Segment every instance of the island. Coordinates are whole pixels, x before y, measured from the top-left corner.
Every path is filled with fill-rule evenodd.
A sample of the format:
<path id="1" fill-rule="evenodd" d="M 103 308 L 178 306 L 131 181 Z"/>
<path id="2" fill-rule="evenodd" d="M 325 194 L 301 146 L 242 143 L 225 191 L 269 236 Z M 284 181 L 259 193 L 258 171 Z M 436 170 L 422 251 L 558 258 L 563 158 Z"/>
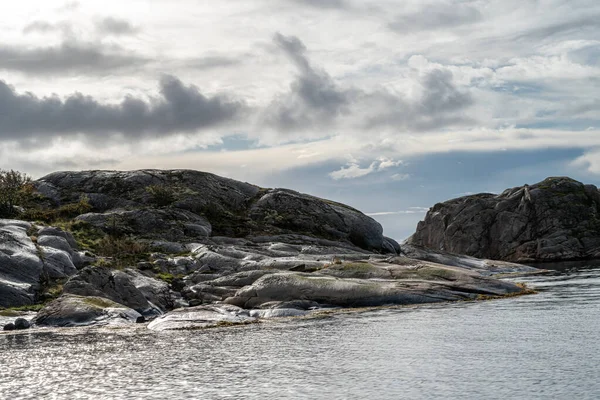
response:
<path id="1" fill-rule="evenodd" d="M 134 171 L 88 171 L 56 172 L 32 181 L 13 171 L 19 198 L 0 197 L 0 208 L 4 214 L 0 225 L 0 315 L 18 317 L 22 310 L 38 311 L 31 321 L 18 318 L 4 326 L 4 330 L 50 327 L 124 325 L 144 323 L 152 330 L 191 329 L 258 322 L 267 318 L 304 316 L 337 309 L 477 300 L 532 293 L 526 286 L 498 278 L 513 274 L 534 273 L 537 268 L 513 262 L 532 259 L 524 250 L 507 251 L 483 250 L 486 237 L 474 230 L 477 247 L 462 245 L 471 239 L 451 232 L 452 223 L 463 224 L 467 213 L 489 215 L 488 209 L 501 209 L 495 218 L 512 226 L 516 211 L 537 203 L 539 186 L 502 193 L 495 208 L 491 195 L 453 201 L 478 205 L 471 207 L 435 205 L 407 243 L 401 244 L 383 235 L 382 225 L 351 206 L 286 189 L 269 189 L 200 171 L 186 170 L 142 170 Z M 583 202 L 595 201 L 591 188 L 582 185 L 565 195 L 554 189 L 556 196 L 575 196 Z M 498 238 L 513 243 L 516 236 L 498 231 Z M 541 233 L 537 227 L 523 247 Z M 592 244 L 583 247 L 582 254 L 591 254 Z M 491 224 L 490 229 L 508 229 L 503 225 Z M 472 230 L 472 225 L 464 224 L 464 231 Z M 546 183 L 552 189 L 554 181 Z"/>

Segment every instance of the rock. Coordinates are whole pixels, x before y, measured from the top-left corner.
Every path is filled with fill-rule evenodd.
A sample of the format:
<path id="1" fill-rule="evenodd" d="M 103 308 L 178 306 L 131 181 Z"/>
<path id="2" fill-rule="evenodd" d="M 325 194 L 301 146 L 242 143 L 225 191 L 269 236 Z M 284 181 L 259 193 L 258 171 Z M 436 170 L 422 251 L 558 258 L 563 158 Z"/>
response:
<path id="1" fill-rule="evenodd" d="M 68 246 L 61 245 L 62 249 L 68 252 L 79 249 L 76 241 L 72 234 L 59 228 L 53 227 L 49 227 L 44 227 L 39 230 L 37 234 L 38 238 L 38 242 L 41 238 L 50 237 L 56 237 L 64 239 L 68 244 Z M 56 247 L 52 245 L 48 244 L 42 244 L 50 247 L 54 247 L 60 249 L 61 247 Z"/>
<path id="2" fill-rule="evenodd" d="M 320 237 L 336 240 L 347 240 L 357 246 L 368 250 L 381 251 L 385 250 L 383 244 L 382 226 L 371 218 L 348 206 L 338 203 L 318 198 L 286 189 L 273 189 L 264 194 L 253 206 L 250 211 L 250 217 L 259 223 L 271 225 L 294 232 L 310 232 Z"/>
<path id="3" fill-rule="evenodd" d="M 415 234 L 408 239 L 406 243 L 458 254 L 464 254 L 480 258 L 493 259 L 517 262 L 554 261 L 600 258 L 600 193 L 594 185 L 586 185 L 569 178 L 560 177 L 547 179 L 536 184 L 508 189 L 499 195 L 483 194 L 462 197 L 437 204 L 429 210 L 424 220 L 418 224 Z"/>
<path id="4" fill-rule="evenodd" d="M 23 318 L 17 318 L 14 323 L 14 326 L 16 330 L 22 330 L 29 329 L 30 327 L 30 322 L 27 320 Z"/>
<path id="5" fill-rule="evenodd" d="M 134 310 L 105 298 L 92 296 L 87 297 L 71 295 L 63 295 L 45 306 L 32 321 L 32 324 L 37 326 L 68 327 L 102 325 L 119 325 L 135 323 L 141 315 Z"/>
<path id="6" fill-rule="evenodd" d="M 7 323 L 9 324 L 5 324 L 3 328 L 4 331 L 11 331 L 16 330 L 15 324 L 13 323 Z"/>
<path id="7" fill-rule="evenodd" d="M 346 205 L 284 189 L 262 189 L 253 185 L 202 172 L 186 170 L 142 170 L 125 172 L 107 171 L 57 172 L 46 176 L 35 182 L 38 191 L 61 204 L 76 203 L 84 195 L 95 212 L 78 218 L 107 231 L 116 228 L 126 233 L 134 233 L 159 241 L 176 241 L 211 236 L 243 237 L 254 238 L 257 233 L 269 235 L 292 235 L 300 233 L 314 238 L 334 242 L 341 246 L 352 245 L 368 251 L 396 253 L 394 243 L 383 239 L 382 228 L 375 220 Z"/>
<path id="8" fill-rule="evenodd" d="M 412 260 L 418 260 L 427 261 L 448 266 L 453 266 L 475 271 L 482 275 L 487 276 L 498 274 L 519 273 L 533 273 L 540 270 L 526 265 L 496 260 L 483 259 L 462 255 L 458 255 L 430 249 L 424 247 L 407 244 L 403 244 L 402 249 L 402 254 Z"/>
<path id="9" fill-rule="evenodd" d="M 21 221 L 0 219 L 0 307 L 15 307 L 34 304 L 44 264 L 38 255 L 38 250 L 27 234 L 27 230 L 31 228 L 31 224 Z"/>
<path id="10" fill-rule="evenodd" d="M 43 264 L 44 265 L 43 269 L 44 277 L 52 279 L 65 279 L 77 273 L 77 269 L 73 262 L 73 258 L 68 252 L 54 248 L 42 246 L 39 249 L 42 256 Z"/>
<path id="11" fill-rule="evenodd" d="M 292 308 L 278 308 L 276 309 L 261 309 L 251 310 L 249 313 L 250 317 L 266 319 L 272 318 L 295 317 L 308 315 L 310 311 L 306 311 Z"/>
<path id="12" fill-rule="evenodd" d="M 89 213 L 78 216 L 77 220 L 83 221 L 110 234 L 133 234 L 140 237 L 155 239 L 162 241 L 174 241 L 186 238 L 196 239 L 210 236 L 212 229 L 210 224 L 205 218 L 186 210 L 168 209 L 138 209 L 136 210 L 116 210 L 104 213 Z"/>
<path id="13" fill-rule="evenodd" d="M 223 304 L 221 305 L 209 305 L 178 309 L 170 312 L 152 321 L 148 326 L 149 329 L 158 331 L 171 330 L 189 330 L 249 323 L 254 322 L 256 319 L 248 315 L 248 312 L 232 305 Z"/>
<path id="14" fill-rule="evenodd" d="M 325 275 L 327 268 L 319 274 L 289 273 L 276 273 L 263 276 L 250 285 L 238 290 L 235 295 L 225 300 L 226 303 L 247 308 L 256 308 L 266 303 L 305 300 L 316 302 L 320 304 L 344 307 L 378 306 L 393 304 L 412 304 L 473 299 L 480 295 L 502 296 L 508 294 L 522 292 L 522 289 L 511 283 L 483 277 L 475 272 L 471 272 L 455 267 L 447 267 L 432 263 L 418 262 L 404 258 L 400 260 L 394 260 L 395 264 L 380 263 L 380 265 L 366 264 L 357 268 L 350 264 L 347 269 L 338 268 L 340 277 Z M 365 270 L 378 279 L 364 279 Z M 377 269 L 381 271 L 381 275 L 376 274 Z M 389 279 L 381 278 L 385 274 Z"/>
<path id="15" fill-rule="evenodd" d="M 168 285 L 164 282 L 144 276 L 137 271 L 128 269 L 123 271 L 110 269 L 105 267 L 86 267 L 80 271 L 65 284 L 63 289 L 64 293 L 82 296 L 94 296 L 106 298 L 131 308 L 146 317 L 155 317 L 172 308 Z"/>
<path id="16" fill-rule="evenodd" d="M 242 210 L 248 200 L 255 196 L 260 189 L 256 186 L 204 172 L 187 170 L 141 170 L 139 171 L 100 171 L 56 172 L 35 181 L 36 188 L 52 194 L 63 202 L 77 202 L 83 194 L 88 197 L 95 210 L 105 211 L 117 208 L 148 206 L 156 205 L 155 199 L 147 189 L 149 186 L 156 185 L 171 191 L 173 206 L 197 213 L 209 208 L 236 211 Z"/>

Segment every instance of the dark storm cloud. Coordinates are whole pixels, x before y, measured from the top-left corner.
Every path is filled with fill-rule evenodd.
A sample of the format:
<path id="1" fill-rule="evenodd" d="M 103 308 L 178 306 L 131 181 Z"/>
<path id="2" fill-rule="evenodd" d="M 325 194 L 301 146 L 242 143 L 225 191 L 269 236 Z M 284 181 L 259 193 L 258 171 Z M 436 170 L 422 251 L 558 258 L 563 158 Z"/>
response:
<path id="1" fill-rule="evenodd" d="M 129 35 L 137 33 L 140 30 L 127 21 L 122 19 L 111 17 L 107 17 L 100 20 L 96 23 L 96 28 L 99 33 L 113 35 L 117 36 L 122 35 Z"/>
<path id="2" fill-rule="evenodd" d="M 220 95 L 208 97 L 201 93 L 197 87 L 184 85 L 179 79 L 166 75 L 160 82 L 160 96 L 147 100 L 127 96 L 118 104 L 103 104 L 92 97 L 77 93 L 63 99 L 54 96 L 40 98 L 30 93 L 18 94 L 15 89 L 4 82 L 0 80 L 0 140 L 43 139 L 54 135 L 67 136 L 82 133 L 90 139 L 105 139 L 107 134 L 120 133 L 127 139 L 164 135 L 181 132 L 193 132 L 229 121 L 244 111 L 245 106 L 241 103 Z"/>
<path id="3" fill-rule="evenodd" d="M 364 121 L 359 123 L 366 129 L 373 129 L 388 127 L 405 130 L 424 131 L 454 125 L 471 123 L 470 119 L 462 115 L 462 111 L 474 103 L 470 93 L 460 91 L 454 83 L 452 73 L 446 70 L 433 70 L 425 75 L 421 83 L 423 91 L 422 96 L 415 100 L 408 100 L 403 95 L 384 90 L 369 92 L 354 87 L 342 88 L 325 72 L 313 67 L 306 56 L 307 47 L 295 36 L 285 36 L 278 33 L 273 40 L 295 65 L 299 73 L 291 84 L 288 92 L 277 97 L 266 110 L 264 120 L 271 127 L 281 132 L 319 128 L 326 128 L 344 117 L 360 116 Z"/>
<path id="4" fill-rule="evenodd" d="M 104 75 L 118 70 L 134 68 L 149 62 L 149 60 L 115 46 L 108 47 L 97 43 L 81 43 L 69 41 L 54 47 L 26 48 L 0 45 L 0 69 L 19 71 L 27 74 L 46 75 L 62 75 L 75 73 L 96 74 Z"/>
<path id="5" fill-rule="evenodd" d="M 416 31 L 444 29 L 472 23 L 480 21 L 482 17 L 481 13 L 475 8 L 471 6 L 463 4 L 439 4 L 434 6 L 433 5 L 415 12 L 397 16 L 388 26 L 395 32 L 404 33 L 408 33 Z"/>
<path id="6" fill-rule="evenodd" d="M 293 36 L 287 36 L 277 33 L 274 37 L 275 44 L 284 52 L 300 72 L 290 86 L 290 91 L 276 98 L 266 112 L 265 119 L 268 124 L 280 130 L 285 131 L 315 127 L 325 127 L 342 112 L 349 101 L 350 92 L 339 89 L 328 74 L 312 67 L 305 54 L 306 48 L 300 40 Z"/>

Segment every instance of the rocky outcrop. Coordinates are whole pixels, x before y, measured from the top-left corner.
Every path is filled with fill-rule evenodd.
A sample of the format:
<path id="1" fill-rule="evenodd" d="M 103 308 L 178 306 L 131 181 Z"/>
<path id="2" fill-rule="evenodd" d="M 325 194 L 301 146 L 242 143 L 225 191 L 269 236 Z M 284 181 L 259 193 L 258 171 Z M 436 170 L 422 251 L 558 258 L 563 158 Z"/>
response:
<path id="1" fill-rule="evenodd" d="M 407 243 L 458 254 L 466 254 L 474 257 L 521 262 L 574 260 L 600 258 L 600 192 L 594 185 L 586 185 L 569 178 L 561 177 L 547 179 L 536 184 L 508 189 L 499 195 L 481 194 L 463 197 L 437 204 L 429 210 L 424 220 L 418 224 L 415 234 L 408 239 Z"/>
<path id="2" fill-rule="evenodd" d="M 358 211 L 348 206 L 338 203 L 317 198 L 289 190 L 281 189 L 268 190 L 250 209 L 250 217 L 256 221 L 291 231 L 300 233 L 304 232 L 318 236 L 338 240 L 346 240 L 366 250 L 382 251 L 384 247 L 383 230 L 380 224 Z"/>
<path id="3" fill-rule="evenodd" d="M 245 308 L 256 308 L 272 302 L 311 301 L 323 306 L 354 307 L 426 303 L 474 299 L 480 295 L 499 296 L 522 292 L 521 288 L 511 283 L 483 277 L 478 273 L 460 268 L 443 266 L 435 263 L 419 262 L 401 256 L 387 260 L 363 262 L 339 263 L 327 266 L 316 273 L 279 272 L 264 275 L 251 284 L 240 289 L 232 297 L 225 299 L 226 303 Z"/>
<path id="4" fill-rule="evenodd" d="M 157 239 L 165 241 L 174 241 L 207 237 L 211 235 L 212 229 L 210 224 L 205 218 L 186 210 L 170 209 L 150 209 L 122 210 L 116 210 L 103 213 L 88 213 L 78 216 L 75 220 L 85 222 L 107 233 L 115 235 L 135 235 L 140 238 Z"/>
<path id="5" fill-rule="evenodd" d="M 33 325 L 38 326 L 61 327 L 71 327 L 96 325 L 119 325 L 137 323 L 142 316 L 134 310 L 105 298 L 99 297 L 85 297 L 70 295 L 64 295 L 45 306 L 32 321 Z"/>
<path id="6" fill-rule="evenodd" d="M 62 293 L 61 297 L 45 305 L 33 322 L 37 326 L 85 326 L 139 322 L 153 319 L 149 327 L 156 330 L 191 329 L 253 322 L 263 318 L 302 316 L 324 308 L 372 306 L 437 302 L 524 293 L 523 289 L 511 283 L 493 279 L 494 274 L 506 272 L 532 272 L 532 267 L 454 255 L 413 245 L 402 246 L 382 234 L 382 227 L 372 219 L 345 205 L 284 189 L 267 189 L 201 172 L 144 170 L 127 172 L 102 171 L 64 172 L 49 175 L 34 183 L 44 198 L 34 197 L 31 216 L 51 221 L 59 219 L 65 229 L 12 220 L 0 220 L 0 307 L 46 302 Z"/>
<path id="7" fill-rule="evenodd" d="M 104 267 L 86 267 L 68 281 L 64 286 L 63 293 L 84 296 L 93 296 L 106 298 L 133 309 L 145 317 L 155 317 L 173 308 L 173 301 L 171 297 L 169 287 L 166 283 L 143 275 L 138 271 L 130 269 L 122 270 L 114 270 Z"/>
<path id="8" fill-rule="evenodd" d="M 36 246 L 26 232 L 32 225 L 24 221 L 0 220 L 0 307 L 11 307 L 32 304 L 36 301 L 36 294 L 40 284 L 40 279 L 44 266 L 39 256 Z"/>
<path id="9" fill-rule="evenodd" d="M 237 325 L 254 322 L 256 318 L 250 317 L 249 312 L 238 307 L 225 304 L 220 305 L 210 305 L 193 307 L 175 310 L 152 321 L 148 326 L 149 329 L 158 331 L 173 330 L 187 330 L 200 329 L 221 326 Z"/>
<path id="10" fill-rule="evenodd" d="M 398 250 L 397 242 L 383 236 L 381 225 L 371 218 L 352 208 L 338 203 L 284 189 L 263 189 L 253 185 L 202 172 L 186 170 L 142 170 L 129 172 L 107 171 L 58 172 L 46 176 L 35 182 L 37 190 L 57 206 L 79 202 L 83 197 L 92 207 L 94 212 L 78 218 L 106 231 L 113 229 L 142 236 L 167 240 L 196 240 L 210 235 L 233 237 L 252 237 L 260 235 L 279 235 L 300 234 L 328 240 L 350 243 L 365 250 L 392 254 Z"/>
<path id="11" fill-rule="evenodd" d="M 38 298 L 43 285 L 49 281 L 59 279 L 65 279 L 77 272 L 76 266 L 82 266 L 85 262 L 85 257 L 77 251 L 75 243 L 71 235 L 57 228 L 38 228 L 29 222 L 14 220 L 0 220 L 0 307 L 16 307 L 35 303 Z M 36 242 L 29 236 L 29 232 L 36 237 Z"/>

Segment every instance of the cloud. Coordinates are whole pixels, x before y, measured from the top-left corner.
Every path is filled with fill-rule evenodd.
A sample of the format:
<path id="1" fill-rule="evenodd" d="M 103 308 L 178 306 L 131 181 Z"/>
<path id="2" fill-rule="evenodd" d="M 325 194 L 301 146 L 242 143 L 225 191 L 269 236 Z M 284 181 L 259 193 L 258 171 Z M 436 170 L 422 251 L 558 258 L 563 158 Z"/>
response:
<path id="1" fill-rule="evenodd" d="M 205 96 L 196 86 L 187 86 L 174 76 L 165 76 L 160 82 L 160 95 L 147 100 L 128 96 L 116 104 L 101 103 L 92 97 L 77 93 L 71 95 L 63 100 L 56 96 L 40 98 L 30 93 L 18 94 L 15 89 L 4 82 L 0 80 L 0 140 L 46 139 L 58 136 L 74 136 L 82 133 L 88 139 L 106 139 L 112 134 L 119 134 L 128 139 L 152 136 L 160 136 L 184 132 L 194 132 L 233 120 L 243 112 L 245 107 L 243 103 L 231 99 L 225 95 Z"/>
<path id="2" fill-rule="evenodd" d="M 25 26 L 22 31 L 24 34 L 37 33 L 46 33 L 55 31 L 61 29 L 70 28 L 70 24 L 53 24 L 46 21 L 42 21 L 38 20 L 39 21 L 34 21 Z"/>
<path id="3" fill-rule="evenodd" d="M 393 167 L 399 166 L 403 164 L 403 160 L 398 160 L 396 161 L 385 157 L 381 157 L 379 158 L 380 164 L 379 162 L 378 170 L 382 170 L 387 169 Z"/>
<path id="4" fill-rule="evenodd" d="M 473 103 L 471 93 L 458 89 L 453 80 L 453 73 L 445 69 L 436 69 L 429 71 L 420 80 L 422 92 L 421 98 L 409 99 L 403 94 L 384 89 L 369 91 L 353 86 L 343 87 L 335 82 L 327 72 L 313 66 L 306 55 L 307 49 L 303 42 L 295 36 L 287 36 L 277 33 L 274 37 L 275 44 L 290 59 L 299 73 L 290 86 L 289 92 L 277 96 L 266 109 L 262 120 L 265 125 L 281 133 L 303 131 L 315 131 L 323 136 L 327 129 L 337 129 L 352 130 L 361 125 L 366 132 L 372 129 L 391 128 L 397 130 L 409 130 L 424 131 L 442 127 L 471 124 L 472 120 L 460 113 Z"/>
<path id="5" fill-rule="evenodd" d="M 278 47 L 292 62 L 297 69 L 299 73 L 290 86 L 290 91 L 277 97 L 267 109 L 263 117 L 264 122 L 269 126 L 283 132 L 299 130 L 310 128 L 324 128 L 334 121 L 337 116 L 344 111 L 344 107 L 349 103 L 349 93 L 339 89 L 327 73 L 313 68 L 305 54 L 307 50 L 305 46 L 297 37 L 284 35 L 276 33 L 273 40 Z"/>
<path id="6" fill-rule="evenodd" d="M 309 6 L 317 8 L 334 9 L 345 9 L 350 7 L 350 6 L 347 0 L 288 0 L 288 1 L 296 4 L 301 5 Z"/>
<path id="7" fill-rule="evenodd" d="M 113 17 L 106 17 L 96 22 L 96 28 L 99 33 L 118 36 L 123 35 L 129 35 L 137 33 L 139 30 L 139 28 L 134 26 L 129 22 L 125 20 Z"/>
<path id="8" fill-rule="evenodd" d="M 378 216 L 393 215 L 414 214 L 418 214 L 425 213 L 430 209 L 426 207 L 410 207 L 409 209 L 405 210 L 395 211 L 373 212 L 369 213 L 365 213 L 366 215 L 371 216 Z"/>
<path id="9" fill-rule="evenodd" d="M 344 167 L 339 170 L 330 173 L 329 175 L 332 179 L 336 180 L 345 179 L 351 179 L 361 177 L 370 174 L 376 170 L 376 163 L 372 163 L 369 167 L 365 168 L 360 168 L 359 164 L 355 163 L 351 163 Z"/>
<path id="10" fill-rule="evenodd" d="M 392 180 L 397 181 L 402 181 L 410 179 L 411 175 L 409 174 L 402 174 L 398 173 L 391 176 Z"/>
<path id="11" fill-rule="evenodd" d="M 206 70 L 216 68 L 232 66 L 238 65 L 242 63 L 241 59 L 232 57 L 215 55 L 210 55 L 212 56 L 208 56 L 197 58 L 187 59 L 182 62 L 183 66 L 194 69 L 202 70 Z"/>
<path id="12" fill-rule="evenodd" d="M 77 73 L 98 74 L 103 75 L 108 74 L 117 70 L 134 69 L 151 61 L 134 53 L 126 51 L 116 46 L 106 46 L 99 43 L 81 43 L 73 41 L 68 41 L 60 45 L 48 47 L 25 48 L 13 46 L 0 45 L 0 69 L 18 71 L 26 74 L 41 75 L 64 75 Z"/>
<path id="13" fill-rule="evenodd" d="M 599 29 L 598 20 L 600 16 L 597 12 L 590 15 L 570 15 L 566 12 L 560 22 L 550 23 L 540 27 L 534 27 L 525 32 L 518 35 L 515 39 L 519 41 L 526 40 L 547 40 L 554 36 L 580 37 L 586 37 L 589 33 L 598 32 Z"/>
<path id="14" fill-rule="evenodd" d="M 431 4 L 417 11 L 399 15 L 388 26 L 394 31 L 400 33 L 412 33 L 416 31 L 426 31 L 437 30 L 456 27 L 462 25 L 476 23 L 484 18 L 478 9 L 468 4 L 464 4 L 442 3 L 443 4 Z"/>
<path id="15" fill-rule="evenodd" d="M 374 161 L 366 168 L 361 168 L 358 162 L 352 159 L 345 167 L 341 167 L 339 170 L 329 173 L 330 177 L 335 180 L 346 179 L 352 179 L 362 177 L 372 173 L 385 170 L 403 164 L 401 160 L 395 161 L 385 157 L 379 157 L 378 160 Z M 394 176 L 399 176 L 399 174 L 395 174 Z"/>
<path id="16" fill-rule="evenodd" d="M 370 114 L 365 115 L 364 128 L 371 129 L 386 127 L 391 127 L 401 130 L 424 131 L 458 125 L 469 125 L 473 123 L 472 119 L 462 114 L 462 111 L 473 104 L 473 98 L 469 92 L 459 90 L 453 81 L 453 74 L 449 70 L 435 69 L 426 73 L 420 83 L 422 91 L 421 97 L 411 101 L 399 94 L 383 91 L 364 94 L 363 105 L 370 105 L 372 110 Z"/>

